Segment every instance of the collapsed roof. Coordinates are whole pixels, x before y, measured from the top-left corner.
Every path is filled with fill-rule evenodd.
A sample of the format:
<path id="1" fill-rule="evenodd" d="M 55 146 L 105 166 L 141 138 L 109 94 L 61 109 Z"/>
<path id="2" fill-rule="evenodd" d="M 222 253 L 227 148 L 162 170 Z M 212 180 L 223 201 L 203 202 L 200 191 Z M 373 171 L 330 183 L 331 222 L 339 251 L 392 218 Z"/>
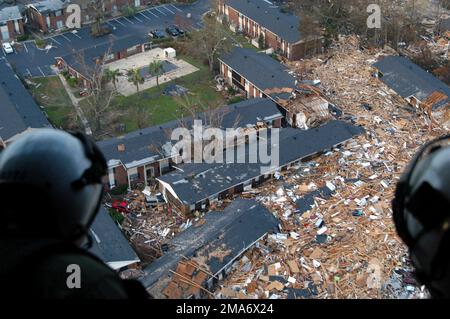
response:
<path id="1" fill-rule="evenodd" d="M 211 273 L 216 275 L 241 255 L 257 241 L 268 233 L 277 231 L 279 222 L 270 212 L 255 200 L 237 199 L 230 204 L 223 212 L 210 212 L 204 216 L 204 223 L 198 227 L 192 226 L 174 238 L 171 244 L 173 248 L 167 253 L 144 269 L 145 274 L 140 280 L 154 297 L 162 297 L 162 290 L 167 286 L 171 279 L 170 270 L 174 270 L 178 263 L 184 258 L 191 258 L 199 263 Z M 218 251 L 227 251 L 220 258 L 214 253 Z"/>
<path id="2" fill-rule="evenodd" d="M 220 57 L 221 61 L 226 64 L 262 91 L 273 98 L 281 98 L 288 99 L 291 93 L 297 89 L 297 81 L 294 76 L 288 73 L 288 69 L 287 67 L 265 53 L 259 53 L 250 49 L 235 47 L 230 52 L 225 54 Z"/>
<path id="3" fill-rule="evenodd" d="M 432 106 L 433 109 L 437 109 L 450 103 L 450 87 L 448 86 L 436 77 L 421 68 L 406 57 L 394 56 L 387 56 L 373 65 L 382 73 L 381 80 L 388 86 L 398 94 L 404 98 L 414 97 L 423 102 L 434 93 L 439 92 L 445 96 L 444 98 L 436 99 L 436 102 Z"/>
<path id="4" fill-rule="evenodd" d="M 35 2 L 29 5 L 30 6 L 35 8 L 38 12 L 43 13 L 48 13 L 64 9 L 66 7 L 66 3 L 64 1 L 58 0 L 42 0 L 44 1 Z"/>
<path id="5" fill-rule="evenodd" d="M 272 163 L 249 163 L 246 159 L 246 163 L 196 163 L 180 165 L 176 171 L 162 176 L 157 179 L 165 185 L 169 185 L 178 199 L 186 205 L 193 205 L 208 198 L 212 198 L 224 191 L 263 175 L 262 168 Z M 279 145 L 279 160 L 278 167 L 270 167 L 270 171 L 273 172 L 284 166 L 332 148 L 364 132 L 362 128 L 353 125 L 342 121 L 332 121 L 324 125 L 307 131 L 291 128 L 281 129 L 279 135 L 279 144 L 269 141 L 268 149 L 273 150 Z M 241 145 L 245 150 L 245 158 L 249 159 L 249 145 Z"/>

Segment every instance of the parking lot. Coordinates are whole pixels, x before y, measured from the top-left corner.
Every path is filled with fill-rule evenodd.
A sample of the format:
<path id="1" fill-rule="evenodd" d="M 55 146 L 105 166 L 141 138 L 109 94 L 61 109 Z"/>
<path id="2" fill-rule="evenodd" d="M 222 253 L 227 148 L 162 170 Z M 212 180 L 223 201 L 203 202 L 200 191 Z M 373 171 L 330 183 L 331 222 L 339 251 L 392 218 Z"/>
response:
<path id="1" fill-rule="evenodd" d="M 108 42 L 109 36 L 95 38 L 90 35 L 90 27 L 86 26 L 81 29 L 71 32 L 67 32 L 49 37 L 47 40 L 48 45 L 46 49 L 41 49 L 37 47 L 34 41 L 29 41 L 21 43 L 12 54 L 6 54 L 2 50 L 2 53 L 19 74 L 26 77 L 42 77 L 55 74 L 52 68 L 55 62 L 55 57 L 62 57 L 74 52 L 78 51 Z M 186 18 L 191 26 L 183 28 L 190 29 L 197 29 L 201 27 L 201 21 L 202 14 L 208 10 L 208 0 L 200 0 L 195 3 L 190 5 L 172 4 L 167 4 L 148 8 L 131 17 L 118 17 L 105 22 L 112 30 L 112 36 L 117 41 L 131 34 L 142 36 L 143 42 L 149 41 L 148 32 L 155 29 L 165 30 L 168 25 L 175 24 L 177 16 Z M 189 13 L 191 17 L 187 18 Z"/>

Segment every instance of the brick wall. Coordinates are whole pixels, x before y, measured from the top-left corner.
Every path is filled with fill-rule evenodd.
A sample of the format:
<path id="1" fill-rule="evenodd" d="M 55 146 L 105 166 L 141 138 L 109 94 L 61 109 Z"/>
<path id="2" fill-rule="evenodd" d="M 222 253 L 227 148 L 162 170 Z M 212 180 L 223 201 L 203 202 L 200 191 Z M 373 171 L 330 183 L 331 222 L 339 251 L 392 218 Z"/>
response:
<path id="1" fill-rule="evenodd" d="M 228 22 L 237 26 L 238 28 L 239 24 L 239 13 L 237 11 L 230 7 L 228 7 Z"/>
<path id="2" fill-rule="evenodd" d="M 62 10 L 62 14 L 58 16 L 55 15 L 55 12 L 47 13 L 49 14 L 44 15 L 39 12 L 35 10 L 30 8 L 27 13 L 30 21 L 30 25 L 34 28 L 39 30 L 44 33 L 50 32 L 47 23 L 47 16 L 51 17 L 50 18 L 50 29 L 57 30 L 58 28 L 57 26 L 59 21 L 62 21 L 62 26 L 63 28 L 66 22 L 67 14 L 65 9 Z"/>
<path id="3" fill-rule="evenodd" d="M 307 42 L 303 42 L 291 45 L 291 54 L 289 58 L 291 60 L 297 60 L 316 54 L 321 52 L 323 48 L 323 46 L 322 39 L 316 39 L 318 40 L 314 40 Z"/>
<path id="4" fill-rule="evenodd" d="M 8 29 L 9 34 L 9 38 L 8 40 L 12 40 L 17 38 L 17 36 L 24 34 L 23 20 L 17 20 L 18 25 L 19 29 L 17 33 L 17 30 L 16 32 L 15 21 L 11 20 L 6 22 L 6 25 Z M 2 38 L 2 34 L 0 32 L 0 40 L 6 40 Z"/>

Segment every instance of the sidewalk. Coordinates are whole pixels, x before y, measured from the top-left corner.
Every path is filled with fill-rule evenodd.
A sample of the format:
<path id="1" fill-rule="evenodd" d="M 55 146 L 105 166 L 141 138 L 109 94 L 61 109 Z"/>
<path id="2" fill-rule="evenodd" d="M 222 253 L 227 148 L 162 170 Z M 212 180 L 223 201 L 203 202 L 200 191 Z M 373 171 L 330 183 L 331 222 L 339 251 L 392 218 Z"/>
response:
<path id="1" fill-rule="evenodd" d="M 92 131 L 89 125 L 89 123 L 85 116 L 83 111 L 79 105 L 79 102 L 83 99 L 76 98 L 72 92 L 71 88 L 70 87 L 62 74 L 58 73 L 58 77 L 59 77 L 76 111 L 77 115 L 81 121 L 85 130 L 86 135 L 92 135 Z"/>

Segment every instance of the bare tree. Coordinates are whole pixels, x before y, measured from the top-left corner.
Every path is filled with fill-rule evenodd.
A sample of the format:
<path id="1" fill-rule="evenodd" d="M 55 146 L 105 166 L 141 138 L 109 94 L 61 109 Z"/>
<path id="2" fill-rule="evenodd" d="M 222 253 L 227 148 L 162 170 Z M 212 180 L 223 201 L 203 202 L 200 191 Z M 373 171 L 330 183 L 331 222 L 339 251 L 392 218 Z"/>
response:
<path id="1" fill-rule="evenodd" d="M 86 60 L 83 50 L 76 54 L 81 73 L 87 82 L 86 89 L 88 96 L 85 100 L 85 106 L 87 109 L 88 113 L 92 115 L 93 122 L 95 123 L 94 130 L 94 134 L 98 134 L 102 130 L 103 126 L 102 120 L 106 112 L 110 107 L 115 92 L 107 86 L 108 82 L 105 75 L 106 68 L 104 67 L 106 58 L 110 53 L 111 49 L 109 49 L 102 56 L 93 61 Z"/>
<path id="2" fill-rule="evenodd" d="M 196 56 L 200 58 L 206 58 L 211 72 L 214 71 L 214 67 L 217 60 L 217 57 L 224 53 L 232 49 L 232 42 L 225 31 L 222 24 L 215 19 L 214 16 L 207 15 L 204 19 L 204 29 L 192 33 L 192 39 L 188 45 L 191 52 Z"/>
<path id="3" fill-rule="evenodd" d="M 105 19 L 106 13 L 106 6 L 112 7 L 114 2 L 113 0 L 90 0 L 87 6 L 89 13 L 92 17 L 94 21 L 91 25 L 91 34 L 95 36 L 100 36 L 104 34 L 104 30 L 102 26 Z"/>

